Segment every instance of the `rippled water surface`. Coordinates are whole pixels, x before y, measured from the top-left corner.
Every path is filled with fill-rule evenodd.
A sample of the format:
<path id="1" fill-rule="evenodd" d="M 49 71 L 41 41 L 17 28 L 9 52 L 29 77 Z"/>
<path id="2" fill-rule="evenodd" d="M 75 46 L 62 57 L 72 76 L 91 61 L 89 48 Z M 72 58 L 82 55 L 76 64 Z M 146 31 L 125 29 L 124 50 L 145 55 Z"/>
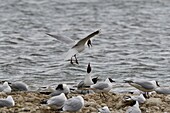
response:
<path id="1" fill-rule="evenodd" d="M 111 77 L 118 82 L 122 82 L 123 79 L 132 78 L 137 78 L 154 79 L 160 81 L 160 85 L 169 86 L 170 82 L 170 4 L 170 0 L 0 0 L 0 78 L 2 80 L 17 81 L 22 80 L 31 85 L 40 86 L 49 84 L 54 85 L 63 82 L 73 84 L 83 79 L 86 72 L 86 67 L 89 62 L 91 62 L 93 76 L 98 76 L 102 78 Z M 71 47 L 53 38 L 46 35 L 45 33 L 54 32 L 73 39 L 80 39 L 97 29 L 101 29 L 101 33 L 92 40 L 93 45 L 92 49 L 87 48 L 84 52 L 78 55 L 80 65 L 72 65 L 68 62 L 64 61 L 62 55 Z"/>

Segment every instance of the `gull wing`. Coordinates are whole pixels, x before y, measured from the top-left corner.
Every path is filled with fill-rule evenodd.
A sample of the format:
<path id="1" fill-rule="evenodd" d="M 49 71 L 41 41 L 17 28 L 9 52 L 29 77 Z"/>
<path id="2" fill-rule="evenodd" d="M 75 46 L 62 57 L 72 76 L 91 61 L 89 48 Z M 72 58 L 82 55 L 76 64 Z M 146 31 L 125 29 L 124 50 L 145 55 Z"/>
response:
<path id="1" fill-rule="evenodd" d="M 99 34 L 100 30 L 98 30 L 90 34 L 86 37 L 77 42 L 78 43 L 74 46 L 73 47 L 81 45 L 83 45 L 91 38 L 98 34 Z"/>
<path id="2" fill-rule="evenodd" d="M 7 100 L 3 99 L 1 99 L 0 102 L 0 107 L 3 107 L 8 106 L 6 107 L 12 106 L 12 103 Z"/>
<path id="3" fill-rule="evenodd" d="M 170 94 L 170 88 L 168 87 L 159 87 L 154 90 L 159 94 Z"/>
<path id="4" fill-rule="evenodd" d="M 141 113 L 141 111 L 138 107 L 134 106 L 131 107 L 129 107 L 126 112 L 127 113 Z"/>
<path id="5" fill-rule="evenodd" d="M 52 105 L 61 106 L 64 104 L 65 100 L 62 98 L 60 98 L 56 96 L 54 97 L 52 97 L 47 101 L 48 105 Z"/>
<path id="6" fill-rule="evenodd" d="M 77 111 L 83 106 L 80 100 L 81 99 L 79 99 L 76 97 L 72 98 L 71 98 L 66 101 L 65 101 L 63 109 L 65 111 L 69 110 L 70 111 Z"/>
<path id="7" fill-rule="evenodd" d="M 20 82 L 15 82 L 17 83 L 12 83 L 11 87 L 13 91 L 27 91 L 28 90 L 28 86 L 24 83 Z"/>
<path id="8" fill-rule="evenodd" d="M 70 38 L 61 36 L 62 35 L 58 35 L 53 33 L 45 33 L 48 35 L 60 41 L 61 42 L 65 42 L 63 43 L 70 44 L 75 43 L 75 41 Z"/>
<path id="9" fill-rule="evenodd" d="M 141 86 L 146 89 L 153 89 L 154 87 L 152 83 L 148 81 L 144 81 L 140 82 L 141 81 L 135 81 L 137 82 L 133 82 Z"/>
<path id="10" fill-rule="evenodd" d="M 99 83 L 92 85 L 91 88 L 100 89 L 98 90 L 103 90 L 103 89 L 108 87 L 109 86 L 108 83 Z"/>
<path id="11" fill-rule="evenodd" d="M 51 96 L 56 96 L 61 94 L 62 92 L 63 94 L 63 90 L 56 90 L 49 95 Z"/>
<path id="12" fill-rule="evenodd" d="M 1 85 L 0 87 L 0 91 L 1 93 L 4 89 Z"/>
<path id="13" fill-rule="evenodd" d="M 77 86 L 78 89 L 83 87 L 84 85 L 84 81 L 80 81 L 80 82 Z"/>

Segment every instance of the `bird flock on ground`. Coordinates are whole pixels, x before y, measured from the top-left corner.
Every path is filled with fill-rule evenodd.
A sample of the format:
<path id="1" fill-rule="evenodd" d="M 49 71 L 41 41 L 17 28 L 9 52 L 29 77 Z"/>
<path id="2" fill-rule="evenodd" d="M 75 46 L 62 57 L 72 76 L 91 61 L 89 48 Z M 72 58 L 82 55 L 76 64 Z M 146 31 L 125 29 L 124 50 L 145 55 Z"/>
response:
<path id="1" fill-rule="evenodd" d="M 116 82 L 110 78 L 106 78 L 106 80 L 104 81 L 99 81 L 99 77 L 92 78 L 91 76 L 91 72 L 92 68 L 90 63 L 88 63 L 87 68 L 87 72 L 83 80 L 78 83 L 76 88 L 70 88 L 67 84 L 63 83 L 58 84 L 58 86 L 51 92 L 50 93 L 50 98 L 47 100 L 43 100 L 39 103 L 41 104 L 45 104 L 60 111 L 76 112 L 81 110 L 84 107 L 85 101 L 82 96 L 79 95 L 74 97 L 68 98 L 68 96 L 67 95 L 73 91 L 78 93 L 85 94 L 96 93 L 100 93 L 100 97 L 103 98 L 107 98 L 107 93 L 111 91 L 113 83 L 114 82 Z M 122 100 L 125 102 L 132 102 L 131 106 L 126 110 L 126 113 L 141 113 L 140 106 L 140 104 L 144 103 L 149 97 L 149 92 L 151 92 L 155 91 L 156 93 L 163 94 L 170 94 L 170 88 L 160 87 L 158 83 L 158 81 L 152 80 L 143 80 L 137 79 L 139 80 L 124 80 L 124 83 L 127 83 L 140 91 L 138 95 L 126 96 L 124 96 Z M 74 41 L 69 38 L 66 38 L 55 34 L 47 33 L 47 35 L 55 38 L 58 40 L 63 42 L 67 44 L 74 43 L 72 46 L 65 55 L 64 60 L 68 61 L 72 64 L 77 63 L 75 64 L 79 64 L 79 62 L 77 58 L 78 53 L 82 52 L 85 48 L 87 43 L 88 48 L 92 47 L 91 39 L 95 36 L 100 33 L 100 30 L 97 30 L 86 37 L 77 42 Z M 27 91 L 29 90 L 28 85 L 22 82 L 18 82 L 10 83 L 6 81 L 3 81 L 2 85 L 0 87 L 0 92 L 10 93 L 12 91 Z M 12 97 L 10 95 L 6 98 L 1 98 L 0 101 L 0 107 L 8 107 L 15 106 L 15 102 Z M 98 112 L 101 113 L 111 113 L 111 112 L 108 107 L 109 106 L 103 106 L 102 108 L 98 108 Z"/>

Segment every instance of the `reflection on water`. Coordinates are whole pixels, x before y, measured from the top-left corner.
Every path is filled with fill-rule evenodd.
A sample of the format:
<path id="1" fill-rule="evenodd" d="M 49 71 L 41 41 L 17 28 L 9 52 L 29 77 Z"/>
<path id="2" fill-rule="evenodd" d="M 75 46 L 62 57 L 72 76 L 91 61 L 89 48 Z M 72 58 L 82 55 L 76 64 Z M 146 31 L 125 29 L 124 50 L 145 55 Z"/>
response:
<path id="1" fill-rule="evenodd" d="M 101 78 L 110 77 L 115 78 L 118 82 L 122 82 L 123 79 L 130 78 L 142 78 L 155 79 L 161 82 L 162 85 L 169 85 L 170 81 L 170 43 L 169 39 L 170 35 L 170 13 L 168 13 L 170 9 L 170 1 L 166 0 L 106 0 L 107 1 L 99 0 L 66 0 L 62 1 L 58 0 L 40 0 L 42 1 L 31 0 L 27 1 L 23 0 L 2 0 L 0 6 L 0 55 L 0 79 L 3 80 L 15 81 L 22 80 L 31 85 L 35 84 L 37 86 L 51 84 L 57 84 L 61 81 L 72 84 L 83 79 L 86 72 L 86 66 L 90 61 L 93 68 L 92 72 L 94 76 L 100 76 Z M 64 36 L 66 36 L 76 40 L 84 37 L 97 29 L 101 29 L 101 34 L 95 37 L 93 41 L 92 40 L 93 45 L 92 49 L 87 49 L 82 53 L 78 57 L 80 64 L 75 66 L 71 65 L 67 62 L 63 61 L 62 55 L 68 50 L 69 46 L 58 41 L 44 34 L 50 32 L 55 32 Z"/>

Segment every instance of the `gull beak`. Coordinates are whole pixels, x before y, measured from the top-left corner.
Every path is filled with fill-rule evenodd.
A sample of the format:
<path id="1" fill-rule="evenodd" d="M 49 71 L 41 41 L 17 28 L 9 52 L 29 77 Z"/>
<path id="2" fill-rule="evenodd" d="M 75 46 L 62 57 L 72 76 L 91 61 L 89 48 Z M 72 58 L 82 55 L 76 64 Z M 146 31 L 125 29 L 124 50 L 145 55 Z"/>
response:
<path id="1" fill-rule="evenodd" d="M 87 69 L 87 73 L 90 73 L 91 71 L 91 67 L 89 62 Z"/>
<path id="2" fill-rule="evenodd" d="M 108 78 L 111 83 L 114 82 L 116 82 L 110 78 Z"/>
<path id="3" fill-rule="evenodd" d="M 160 86 L 160 84 L 159 86 L 158 81 L 156 81 L 156 84 L 159 88 Z"/>
<path id="4" fill-rule="evenodd" d="M 87 44 L 89 48 L 92 47 L 91 40 L 88 40 Z"/>

